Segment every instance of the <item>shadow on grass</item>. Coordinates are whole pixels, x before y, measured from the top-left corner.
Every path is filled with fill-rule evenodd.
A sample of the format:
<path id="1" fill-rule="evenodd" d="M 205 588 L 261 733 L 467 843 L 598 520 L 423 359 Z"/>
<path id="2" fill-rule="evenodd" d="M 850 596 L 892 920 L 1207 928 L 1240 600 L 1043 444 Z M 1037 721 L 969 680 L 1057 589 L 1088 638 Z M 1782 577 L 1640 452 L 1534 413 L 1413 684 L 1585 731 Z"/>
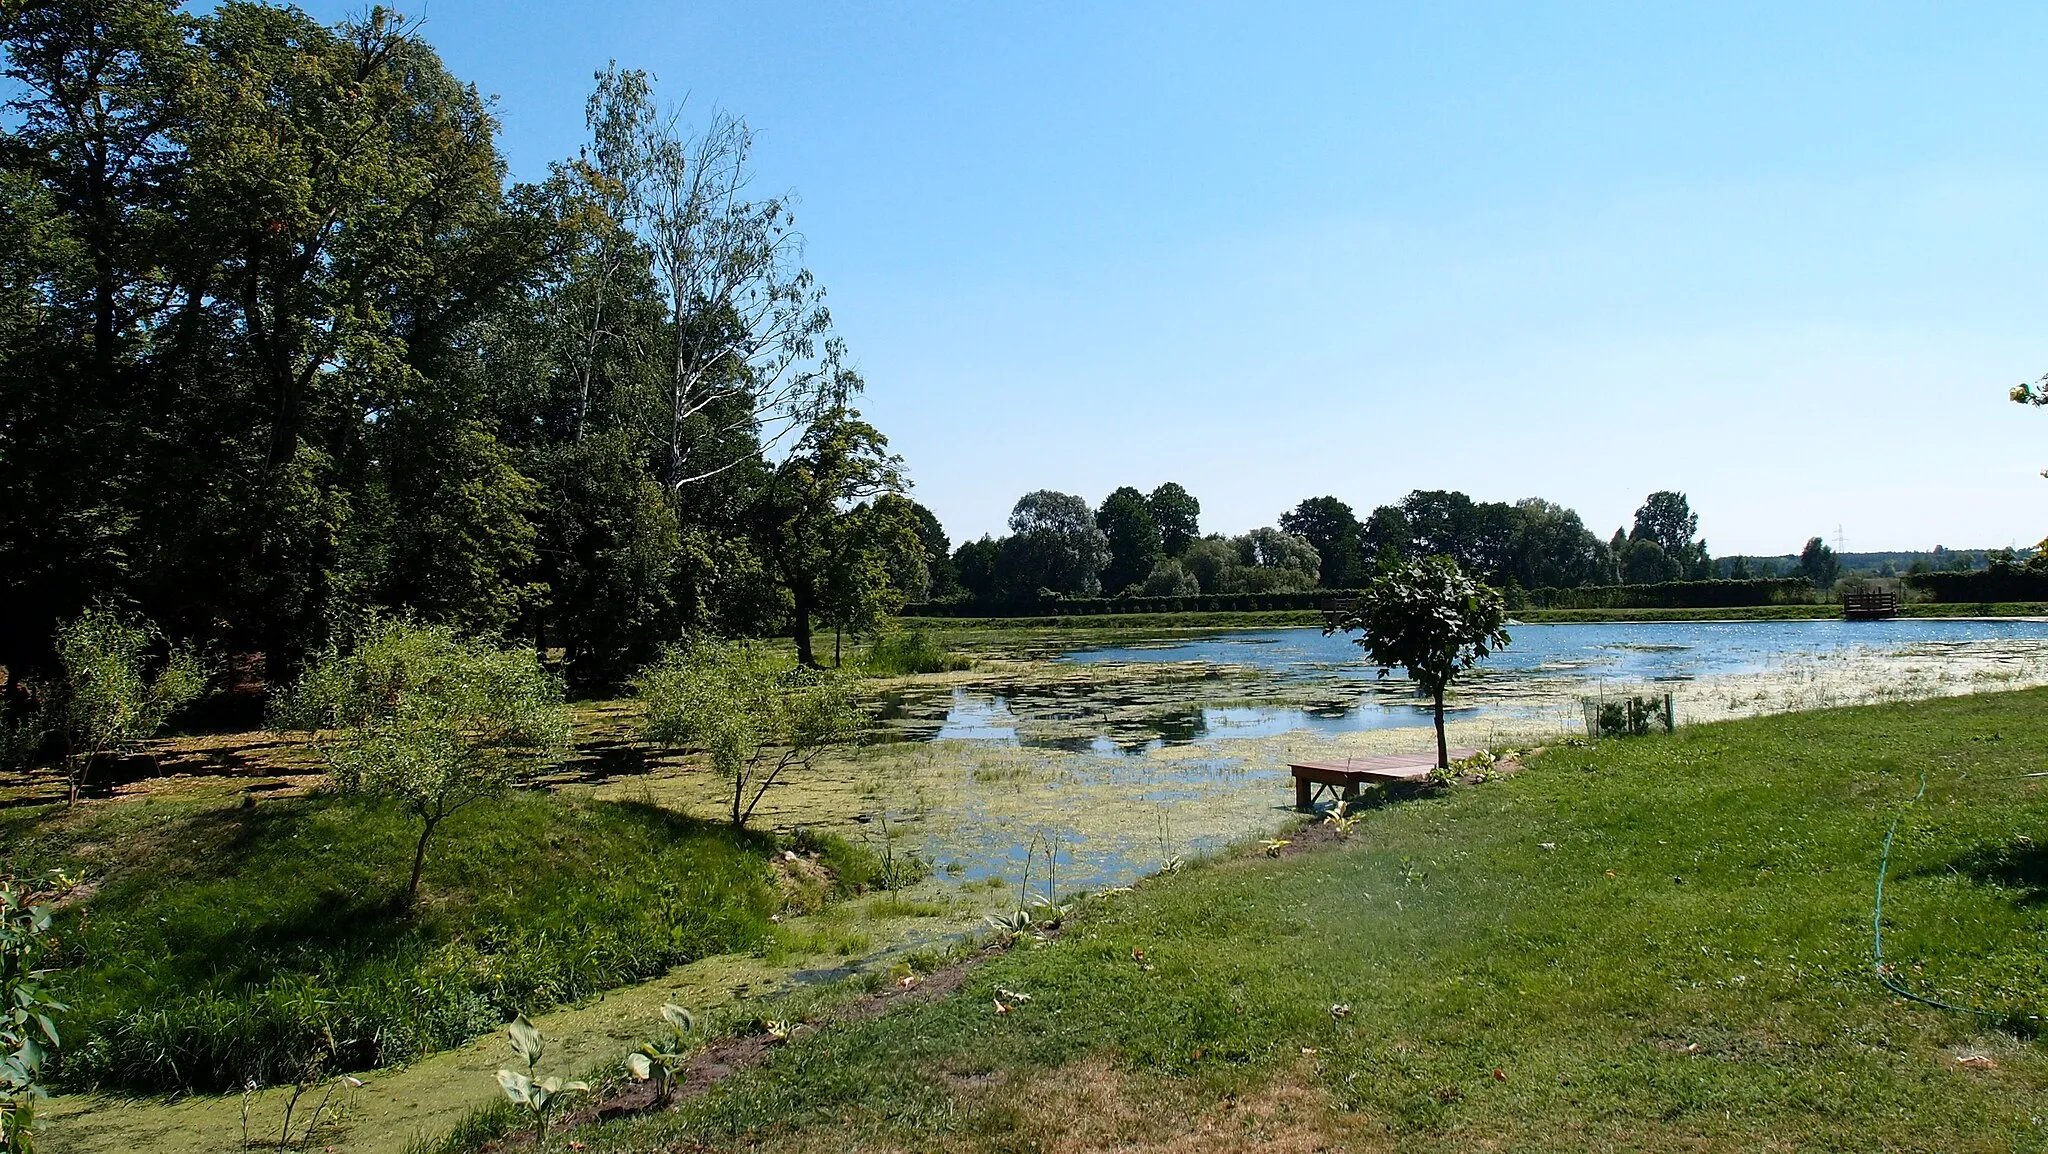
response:
<path id="1" fill-rule="evenodd" d="M 2016 892 L 2015 903 L 2022 907 L 2048 906 L 2048 845 L 2017 839 L 2011 842 L 1980 845 L 1939 865 L 1915 872 L 1916 876 L 1938 876 L 1950 873 L 1959 873 L 1981 884 L 1990 885 Z"/>

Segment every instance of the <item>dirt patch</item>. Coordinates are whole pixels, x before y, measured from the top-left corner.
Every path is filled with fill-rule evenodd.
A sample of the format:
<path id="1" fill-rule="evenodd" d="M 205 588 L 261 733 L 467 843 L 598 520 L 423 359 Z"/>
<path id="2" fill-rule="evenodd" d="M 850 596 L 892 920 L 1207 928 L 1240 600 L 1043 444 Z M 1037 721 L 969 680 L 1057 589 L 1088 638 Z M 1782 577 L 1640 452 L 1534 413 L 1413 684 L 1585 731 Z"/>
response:
<path id="1" fill-rule="evenodd" d="M 1036 1073 L 1002 1090 L 1004 1111 L 1016 1119 L 1008 1144 L 1022 1148 L 1019 1138 L 1031 1138 L 1030 1147 L 1058 1154 L 1093 1154 L 1115 1150 L 1119 1154 L 1315 1154 L 1392 1148 L 1384 1130 L 1340 1110 L 1309 1068 L 1290 1069 L 1250 1091 L 1211 1097 L 1187 1081 L 1124 1069 L 1102 1056 Z"/>

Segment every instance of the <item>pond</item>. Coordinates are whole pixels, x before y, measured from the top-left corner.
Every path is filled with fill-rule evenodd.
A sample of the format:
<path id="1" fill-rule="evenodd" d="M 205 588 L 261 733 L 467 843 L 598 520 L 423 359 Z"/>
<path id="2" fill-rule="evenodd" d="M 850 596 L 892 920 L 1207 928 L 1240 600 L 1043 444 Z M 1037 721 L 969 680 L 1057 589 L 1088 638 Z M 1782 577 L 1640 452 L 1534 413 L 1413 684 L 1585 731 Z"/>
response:
<path id="1" fill-rule="evenodd" d="M 1310 628 L 1225 632 L 1192 638 L 1072 650 L 1053 659 L 1056 665 L 1123 669 L 1136 673 L 1168 666 L 1200 668 L 1202 677 L 1160 681 L 1139 676 L 1106 692 L 1099 684 L 1028 680 L 893 697 L 884 708 L 892 736 L 923 741 L 984 741 L 1110 756 L 1139 754 L 1164 746 L 1297 733 L 1341 734 L 1431 726 L 1433 713 L 1398 670 L 1383 679 L 1351 638 Z M 1823 669 L 1852 699 L 1923 695 L 1894 692 L 1902 679 L 1967 675 L 1987 681 L 2009 680 L 2048 661 L 2048 620 L 1933 619 L 1872 622 L 1816 621 L 1633 623 L 1584 623 L 1514 626 L 1511 645 L 1465 675 L 1453 692 L 1446 715 L 1462 722 L 1490 721 L 1508 728 L 1572 724 L 1586 695 L 1674 692 L 1700 720 L 1703 700 L 1728 687 L 1806 688 Z M 1750 708 L 1718 706 L 1711 714 L 1772 712 L 1814 704 L 1811 693 L 1777 707 L 1750 694 Z"/>
<path id="2" fill-rule="evenodd" d="M 833 827 L 856 841 L 911 849 L 961 882 L 1044 873 L 1044 849 L 1054 851 L 1062 888 L 1124 884 L 1170 860 L 1272 833 L 1290 814 L 1289 761 L 1429 749 L 1431 712 L 1399 676 L 1381 680 L 1348 640 L 1311 629 L 1275 629 L 1076 649 L 1043 661 L 991 663 L 971 673 L 897 689 L 879 703 L 883 743 L 771 791 L 760 812 L 763 825 Z M 1534 745 L 1583 728 L 1583 697 L 1638 692 L 1673 693 L 1680 723 L 2048 683 L 2048 620 L 1914 620 L 1852 624 L 1836 621 L 1531 625 L 1512 628 L 1513 644 L 1462 680 L 1453 692 L 1446 722 L 1453 745 Z M 716 778 L 687 773 L 656 786 L 692 811 L 719 812 Z"/>

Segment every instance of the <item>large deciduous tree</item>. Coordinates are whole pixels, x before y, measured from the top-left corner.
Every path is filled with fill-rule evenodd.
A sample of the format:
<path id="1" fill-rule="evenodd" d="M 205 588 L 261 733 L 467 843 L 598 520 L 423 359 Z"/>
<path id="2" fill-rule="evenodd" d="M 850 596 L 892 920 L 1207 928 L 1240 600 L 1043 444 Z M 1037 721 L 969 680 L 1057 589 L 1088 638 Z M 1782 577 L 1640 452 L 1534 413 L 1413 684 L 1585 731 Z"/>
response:
<path id="1" fill-rule="evenodd" d="M 1686 495 L 1675 491 L 1659 491 L 1650 494 L 1636 512 L 1630 541 L 1654 541 L 1669 560 L 1677 579 L 1700 579 L 1706 577 L 1710 561 L 1706 543 L 1697 539 L 1698 517 L 1690 508 Z"/>
<path id="2" fill-rule="evenodd" d="M 1320 581 L 1328 588 L 1355 588 L 1364 582 L 1367 567 L 1363 541 L 1363 528 L 1350 506 L 1333 496 L 1306 499 L 1279 519 L 1280 529 L 1308 540 L 1320 557 Z"/>
<path id="3" fill-rule="evenodd" d="M 1103 592 L 1113 596 L 1145 581 L 1162 555 L 1162 536 L 1144 495 L 1134 488 L 1126 486 L 1111 492 L 1096 512 L 1096 523 L 1106 537 L 1111 558 L 1101 577 Z"/>
<path id="4" fill-rule="evenodd" d="M 1161 550 L 1166 557 L 1179 557 L 1200 535 L 1199 523 L 1200 503 L 1184 487 L 1174 482 L 1164 482 L 1146 497 L 1147 508 L 1161 534 Z"/>
<path id="5" fill-rule="evenodd" d="M 1505 602 L 1498 591 L 1465 574 L 1452 558 L 1437 556 L 1385 566 L 1354 607 L 1332 623 L 1325 632 L 1360 632 L 1357 642 L 1384 678 L 1396 667 L 1403 668 L 1421 693 L 1433 701 L 1438 767 L 1449 768 L 1444 718 L 1445 692 L 1455 678 L 1508 642 Z"/>
<path id="6" fill-rule="evenodd" d="M 1011 535 L 1000 542 L 997 563 L 999 592 L 1013 600 L 1028 600 L 1042 592 L 1091 598 L 1101 592 L 1101 572 L 1110 560 L 1109 543 L 1084 498 L 1048 490 L 1038 490 L 1021 497 L 1014 506 L 1009 521 Z"/>

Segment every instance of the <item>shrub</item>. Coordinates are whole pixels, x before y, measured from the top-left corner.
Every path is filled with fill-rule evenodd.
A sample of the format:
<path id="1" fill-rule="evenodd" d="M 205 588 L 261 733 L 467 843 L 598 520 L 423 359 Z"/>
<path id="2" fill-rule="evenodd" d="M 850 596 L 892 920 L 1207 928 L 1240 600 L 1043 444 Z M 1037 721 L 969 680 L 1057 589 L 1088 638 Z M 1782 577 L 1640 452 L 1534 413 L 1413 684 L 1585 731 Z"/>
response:
<path id="1" fill-rule="evenodd" d="M 277 715 L 286 728 L 339 732 L 314 739 L 330 766 L 335 783 L 343 792 L 396 799 L 420 824 L 405 901 L 416 900 L 431 837 L 446 819 L 476 802 L 503 792 L 520 773 L 550 760 L 570 742 L 570 724 L 559 683 L 541 668 L 533 655 L 460 639 L 444 627 L 424 627 L 405 622 L 376 623 L 353 653 L 344 656 L 332 650 L 320 657 L 286 696 Z"/>

